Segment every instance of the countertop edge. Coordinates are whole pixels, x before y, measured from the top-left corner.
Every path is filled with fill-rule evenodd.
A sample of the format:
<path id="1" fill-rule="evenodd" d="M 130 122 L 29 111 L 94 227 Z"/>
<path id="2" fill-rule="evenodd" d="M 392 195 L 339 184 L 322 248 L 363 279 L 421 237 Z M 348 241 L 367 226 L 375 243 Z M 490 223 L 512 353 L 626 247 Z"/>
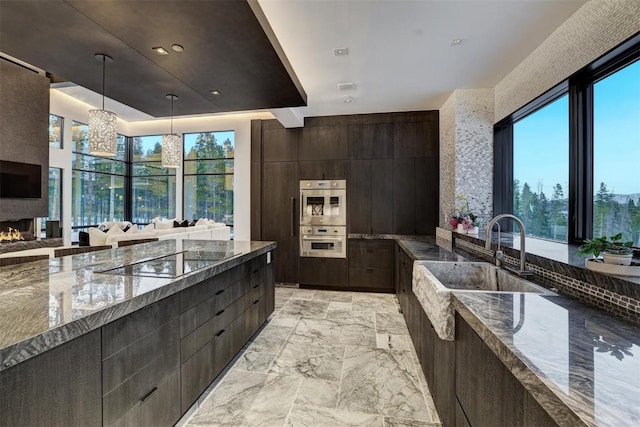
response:
<path id="1" fill-rule="evenodd" d="M 0 372 L 90 332 L 99 328 L 111 322 L 143 308 L 151 304 L 197 284 L 232 268 L 244 263 L 249 260 L 273 250 L 277 247 L 277 242 L 261 241 L 266 246 L 225 260 L 219 263 L 174 280 L 156 289 L 128 300 L 104 308 L 96 312 L 57 327 L 46 331 L 0 349 Z"/>
<path id="2" fill-rule="evenodd" d="M 554 386 L 546 382 L 543 378 L 533 371 L 521 357 L 515 353 L 497 336 L 461 301 L 457 298 L 454 291 L 452 300 L 456 312 L 464 319 L 498 358 L 522 385 L 559 425 L 589 425 L 560 396 L 561 395 L 553 390 Z"/>

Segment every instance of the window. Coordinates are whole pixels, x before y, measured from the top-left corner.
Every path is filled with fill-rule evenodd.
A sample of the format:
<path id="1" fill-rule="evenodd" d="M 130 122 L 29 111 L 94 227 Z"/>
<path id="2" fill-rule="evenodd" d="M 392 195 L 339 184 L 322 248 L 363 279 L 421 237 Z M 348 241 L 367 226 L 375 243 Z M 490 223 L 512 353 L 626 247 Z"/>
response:
<path id="1" fill-rule="evenodd" d="M 48 197 L 48 216 L 42 219 L 41 224 L 41 236 L 46 235 L 46 221 L 61 221 L 62 215 L 62 169 L 51 167 L 49 170 Z"/>
<path id="2" fill-rule="evenodd" d="M 184 175 L 183 194 L 184 218 L 192 219 L 199 218 L 207 218 L 233 226 L 234 143 L 235 137 L 233 131 L 186 134 L 184 136 Z"/>
<path id="3" fill-rule="evenodd" d="M 640 61 L 637 61 L 593 84 L 593 236 L 610 236 L 621 232 L 625 241 L 632 240 L 636 247 L 640 246 L 640 178 L 638 174 L 640 167 Z"/>
<path id="4" fill-rule="evenodd" d="M 569 125 L 568 94 L 561 97 L 523 118 L 513 124 L 513 213 L 523 221 L 527 235 L 567 242 L 567 227 L 568 201 L 567 197 L 569 170 Z"/>
<path id="5" fill-rule="evenodd" d="M 56 115 L 50 114 L 49 117 L 49 147 L 52 148 L 63 149 L 63 127 L 64 119 L 61 117 Z"/>
<path id="6" fill-rule="evenodd" d="M 498 123 L 494 127 L 494 213 L 512 213 L 522 218 L 528 235 L 578 244 L 589 238 L 622 234 L 625 241 L 633 241 L 635 247 L 640 247 L 640 182 L 637 172 L 640 167 L 640 35 L 636 35 Z"/>
<path id="7" fill-rule="evenodd" d="M 132 138 L 132 174 L 131 178 L 132 192 L 132 222 L 137 223 L 149 223 L 152 218 L 159 216 L 169 218 L 175 217 L 176 193 L 176 182 L 175 169 L 163 168 L 161 162 L 162 138 L 161 134 L 156 136 L 144 136 Z"/>
<path id="8" fill-rule="evenodd" d="M 73 121 L 72 126 L 72 166 L 73 170 L 72 183 L 72 229 L 78 229 L 97 225 L 104 221 L 121 221 L 125 219 L 126 190 L 127 179 L 126 146 L 126 137 L 118 135 L 118 147 L 116 156 L 109 158 L 90 155 L 88 145 L 88 125 Z"/>

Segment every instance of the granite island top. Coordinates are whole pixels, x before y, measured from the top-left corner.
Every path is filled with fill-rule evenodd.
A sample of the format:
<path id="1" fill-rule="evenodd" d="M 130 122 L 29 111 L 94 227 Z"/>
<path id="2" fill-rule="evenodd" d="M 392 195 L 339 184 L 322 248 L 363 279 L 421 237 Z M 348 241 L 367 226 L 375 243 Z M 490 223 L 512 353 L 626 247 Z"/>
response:
<path id="1" fill-rule="evenodd" d="M 561 295 L 554 296 L 523 293 L 453 292 L 453 303 L 456 310 L 528 391 L 559 425 L 616 426 L 640 426 L 640 328 L 605 312 L 588 306 L 574 299 Z M 395 240 L 415 260 L 478 261 L 474 256 L 436 241 L 432 236 L 395 236 Z"/>
<path id="2" fill-rule="evenodd" d="M 275 242 L 243 241 L 163 240 L 131 246 L 33 262 L 0 268 L 0 371 L 73 339 L 159 300 L 276 248 Z M 132 269 L 123 268 L 132 264 L 138 264 Z M 165 257 L 158 263 L 158 257 Z"/>

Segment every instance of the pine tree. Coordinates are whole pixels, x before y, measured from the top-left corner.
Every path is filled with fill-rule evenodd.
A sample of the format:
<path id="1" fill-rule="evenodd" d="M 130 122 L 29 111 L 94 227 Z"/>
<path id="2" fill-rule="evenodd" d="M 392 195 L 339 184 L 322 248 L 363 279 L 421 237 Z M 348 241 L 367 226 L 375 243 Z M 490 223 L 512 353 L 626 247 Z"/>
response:
<path id="1" fill-rule="evenodd" d="M 525 183 L 522 190 L 521 197 L 521 219 L 526 230 L 530 230 L 532 223 L 532 216 L 533 208 L 532 204 L 534 195 L 531 191 L 529 184 Z"/>
<path id="2" fill-rule="evenodd" d="M 521 217 L 522 215 L 521 199 L 520 182 L 517 178 L 513 182 L 513 211 L 515 216 Z"/>

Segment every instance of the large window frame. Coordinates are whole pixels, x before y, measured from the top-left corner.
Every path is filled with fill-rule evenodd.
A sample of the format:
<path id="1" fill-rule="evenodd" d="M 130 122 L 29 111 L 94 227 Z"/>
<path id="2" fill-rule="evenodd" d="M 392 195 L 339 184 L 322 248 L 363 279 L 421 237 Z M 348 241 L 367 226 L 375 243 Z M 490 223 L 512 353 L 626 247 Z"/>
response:
<path id="1" fill-rule="evenodd" d="M 636 61 L 640 60 L 640 33 L 631 38 L 524 106 L 494 125 L 494 214 L 513 213 L 513 124 L 537 111 L 566 94 L 569 96 L 569 166 L 568 211 L 568 244 L 581 244 L 585 239 L 593 238 L 593 210 L 594 186 L 593 182 L 594 144 L 593 132 L 594 126 L 594 105 L 593 88 L 596 83 Z"/>

